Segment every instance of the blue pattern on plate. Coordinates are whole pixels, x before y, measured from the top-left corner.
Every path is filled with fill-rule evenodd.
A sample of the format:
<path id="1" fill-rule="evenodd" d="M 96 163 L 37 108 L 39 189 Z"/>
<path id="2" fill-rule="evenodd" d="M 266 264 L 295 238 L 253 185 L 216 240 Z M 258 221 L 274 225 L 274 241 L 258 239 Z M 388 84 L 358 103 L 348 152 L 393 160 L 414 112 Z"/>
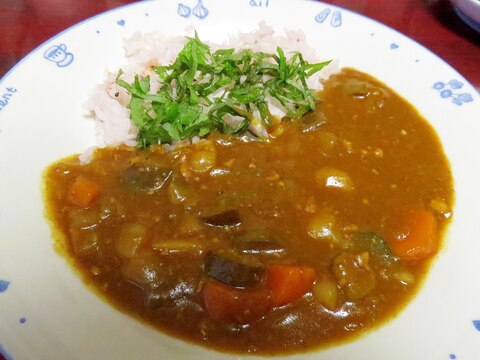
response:
<path id="1" fill-rule="evenodd" d="M 342 15 L 341 11 L 337 10 L 334 10 L 332 14 L 330 22 L 331 27 L 340 27 L 342 24 Z M 325 9 L 318 13 L 315 17 L 315 21 L 318 23 L 323 23 L 329 16 L 331 12 L 330 8 L 325 8 Z"/>
<path id="2" fill-rule="evenodd" d="M 473 98 L 471 94 L 465 92 L 461 93 L 456 92 L 453 90 L 458 90 L 462 88 L 464 84 L 457 80 L 453 79 L 446 83 L 439 81 L 433 85 L 433 89 L 437 90 L 442 98 L 447 99 L 451 99 L 452 103 L 460 106 L 464 103 L 472 102 Z"/>
<path id="3" fill-rule="evenodd" d="M 5 280 L 0 280 L 0 293 L 5 292 L 8 288 L 10 284 L 10 282 Z"/>
<path id="4" fill-rule="evenodd" d="M 207 17 L 209 13 L 209 10 L 203 5 L 202 0 L 198 0 L 198 1 L 197 5 L 193 8 L 192 13 L 195 16 L 200 19 L 203 19 Z"/>
<path id="5" fill-rule="evenodd" d="M 187 18 L 190 16 L 191 12 L 191 8 L 181 3 L 179 3 L 178 6 L 177 10 L 177 14 L 182 17 Z"/>
<path id="6" fill-rule="evenodd" d="M 390 45 L 390 49 L 394 50 L 400 47 L 399 46 L 399 45 L 395 43 L 391 43 Z"/>
<path id="7" fill-rule="evenodd" d="M 57 64 L 58 67 L 66 67 L 72 63 L 74 59 L 74 55 L 66 50 L 68 49 L 64 43 L 59 45 L 53 45 L 47 49 L 44 53 L 44 58 Z"/>
<path id="8" fill-rule="evenodd" d="M 203 5 L 203 1 L 202 0 L 198 0 L 197 3 L 193 9 L 187 5 L 183 3 L 178 3 L 177 12 L 177 14 L 181 17 L 187 18 L 192 14 L 196 17 L 201 20 L 205 19 L 209 14 L 209 10 Z"/>
<path id="9" fill-rule="evenodd" d="M 476 330 L 480 331 L 480 320 L 473 320 L 472 322 L 474 326 L 476 329 Z"/>
<path id="10" fill-rule="evenodd" d="M 19 323 L 22 324 L 26 323 L 27 319 L 25 317 L 21 317 L 19 320 Z"/>
<path id="11" fill-rule="evenodd" d="M 456 359 L 456 355 L 452 353 L 452 354 L 449 355 L 449 359 L 453 359 L 452 360 Z"/>
<path id="12" fill-rule="evenodd" d="M 2 354 L 5 359 L 6 360 L 14 360 L 14 358 L 8 353 L 7 352 L 2 346 L 0 343 L 0 354 Z"/>
<path id="13" fill-rule="evenodd" d="M 125 27 L 126 21 L 123 19 L 121 19 L 117 21 L 117 23 L 118 25 L 123 27 L 124 25 Z"/>
<path id="14" fill-rule="evenodd" d="M 250 0 L 250 6 L 255 7 L 263 7 L 261 6 L 268 7 L 269 5 L 269 0 Z"/>
<path id="15" fill-rule="evenodd" d="M 326 19 L 330 13 L 330 9 L 328 8 L 326 8 L 318 14 L 316 15 L 315 20 L 315 21 L 319 23 L 323 23 Z"/>
<path id="16" fill-rule="evenodd" d="M 331 26 L 334 27 L 340 27 L 342 24 L 342 15 L 340 11 L 336 10 L 335 10 L 332 15 L 331 22 Z"/>
<path id="17" fill-rule="evenodd" d="M 6 108 L 7 105 L 9 105 L 11 99 L 17 91 L 17 89 L 12 87 L 7 87 L 9 88 L 6 88 L 4 93 L 0 96 L 0 111 L 1 111 Z M 1 283 L 1 279 L 0 281 Z"/>

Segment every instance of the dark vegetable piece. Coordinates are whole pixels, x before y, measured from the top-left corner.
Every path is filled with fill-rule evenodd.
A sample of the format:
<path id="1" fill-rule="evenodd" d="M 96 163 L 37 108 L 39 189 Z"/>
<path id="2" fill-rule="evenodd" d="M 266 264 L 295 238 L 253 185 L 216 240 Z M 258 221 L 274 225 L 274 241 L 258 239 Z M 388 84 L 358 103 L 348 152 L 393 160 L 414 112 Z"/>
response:
<path id="1" fill-rule="evenodd" d="M 169 257 L 159 256 L 155 253 L 145 253 L 138 256 L 134 257 L 124 264 L 121 271 L 124 278 L 132 284 L 142 289 L 145 306 L 151 310 L 161 308 L 173 308 L 193 299 L 196 295 L 197 285 L 200 279 L 199 271 L 200 265 L 192 261 L 182 263 Z M 181 276 L 172 276 L 172 274 L 181 274 Z"/>
<path id="2" fill-rule="evenodd" d="M 346 94 L 353 97 L 353 98 L 360 99 L 364 99 L 369 95 L 368 82 L 363 80 L 351 79 L 350 79 L 345 83 L 344 88 L 344 90 Z"/>
<path id="3" fill-rule="evenodd" d="M 174 309 L 180 307 L 186 308 L 188 306 L 198 306 L 194 300 L 196 294 L 197 284 L 189 279 L 185 280 L 181 280 L 177 283 L 150 290 L 144 291 L 144 302 L 146 307 L 151 310 L 162 309 Z"/>
<path id="4" fill-rule="evenodd" d="M 251 287 L 259 283 L 261 279 L 265 269 L 262 263 L 252 258 L 241 257 L 232 253 L 224 253 L 222 254 L 210 252 L 206 255 L 205 262 L 205 271 L 208 276 L 227 285 L 235 287 Z"/>
<path id="5" fill-rule="evenodd" d="M 303 116 L 300 121 L 300 125 L 302 129 L 303 132 L 307 133 L 315 130 L 327 123 L 327 119 L 326 117 L 322 112 L 318 111 L 312 111 Z"/>
<path id="6" fill-rule="evenodd" d="M 286 252 L 285 249 L 278 240 L 273 235 L 266 232 L 267 231 L 249 231 L 245 232 L 234 238 L 233 243 L 234 248 L 243 254 L 257 254 L 262 255 L 283 254 Z"/>
<path id="7" fill-rule="evenodd" d="M 250 324 L 259 320 L 267 313 L 270 308 L 270 296 L 269 291 L 264 288 L 244 289 L 238 289 L 230 287 L 215 281 L 208 281 L 203 288 L 203 296 L 205 309 L 213 319 L 230 323 L 239 324 Z"/>
<path id="8" fill-rule="evenodd" d="M 338 281 L 338 283 L 344 290 L 348 300 L 356 301 L 368 295 L 376 286 L 376 279 L 374 271 L 369 267 L 369 252 L 355 253 L 347 251 L 343 251 L 333 260 L 332 270 Z"/>
<path id="9" fill-rule="evenodd" d="M 201 220 L 206 224 L 211 226 L 222 227 L 235 227 L 240 225 L 241 221 L 239 211 L 236 209 L 230 209 L 232 210 L 227 210 L 223 212 L 212 215 L 206 216 L 200 216 Z"/>
<path id="10" fill-rule="evenodd" d="M 139 192 L 152 193 L 162 188 L 166 183 L 172 173 L 172 170 L 168 168 L 148 165 L 132 165 L 124 170 L 122 180 L 123 184 L 132 191 Z"/>
<path id="11" fill-rule="evenodd" d="M 360 251 L 363 250 L 369 251 L 375 255 L 380 256 L 387 258 L 393 257 L 392 251 L 385 240 L 381 236 L 376 233 L 372 232 L 359 232 L 354 234 L 354 243 L 353 248 Z"/>
<path id="12" fill-rule="evenodd" d="M 76 255 L 80 257 L 89 258 L 100 258 L 103 254 L 103 245 L 98 237 L 97 233 L 93 231 L 89 230 L 85 230 L 71 229 L 70 231 L 71 241 L 72 247 Z"/>

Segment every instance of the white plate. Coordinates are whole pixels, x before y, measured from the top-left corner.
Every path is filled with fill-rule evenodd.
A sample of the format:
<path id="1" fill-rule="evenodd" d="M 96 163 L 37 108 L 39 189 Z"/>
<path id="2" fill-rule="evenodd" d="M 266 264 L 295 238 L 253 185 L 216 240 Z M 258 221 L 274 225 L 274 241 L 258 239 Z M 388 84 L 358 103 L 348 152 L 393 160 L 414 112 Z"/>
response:
<path id="1" fill-rule="evenodd" d="M 317 352 L 291 356 L 295 359 L 399 359 L 448 359 L 471 360 L 480 358 L 480 285 L 479 281 L 480 229 L 480 174 L 479 169 L 480 97 L 465 79 L 439 58 L 408 38 L 378 23 L 343 9 L 313 1 L 249 0 L 173 0 L 141 2 L 102 14 L 69 29 L 38 47 L 0 81 L 0 350 L 9 359 L 21 360 L 84 359 L 205 359 L 242 358 L 215 352 L 168 337 L 115 310 L 87 289 L 63 259 L 53 251 L 49 227 L 44 218 L 40 185 L 43 168 L 57 159 L 95 144 L 93 124 L 87 120 L 81 106 L 91 88 L 102 79 L 105 69 L 115 69 L 122 64 L 122 40 L 138 30 L 182 33 L 186 25 L 194 25 L 203 39 L 221 40 L 226 33 L 252 29 L 262 20 L 280 30 L 284 28 L 303 28 L 310 43 L 324 57 L 339 58 L 342 66 L 352 66 L 369 73 L 385 82 L 416 106 L 437 130 L 452 166 L 456 191 L 456 206 L 445 249 L 439 256 L 417 298 L 394 320 L 354 342 Z"/>

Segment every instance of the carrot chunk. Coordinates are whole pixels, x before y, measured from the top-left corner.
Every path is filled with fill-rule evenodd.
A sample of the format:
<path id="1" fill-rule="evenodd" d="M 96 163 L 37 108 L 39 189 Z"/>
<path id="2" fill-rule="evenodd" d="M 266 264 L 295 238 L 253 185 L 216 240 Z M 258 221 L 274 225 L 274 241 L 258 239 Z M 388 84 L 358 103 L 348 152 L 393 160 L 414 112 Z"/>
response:
<path id="1" fill-rule="evenodd" d="M 414 209 L 407 213 L 403 219 L 401 228 L 396 232 L 394 237 L 390 244 L 393 254 L 404 260 L 419 260 L 424 259 L 436 253 L 438 249 L 438 242 L 437 221 L 433 213 L 423 209 Z"/>
<path id="2" fill-rule="evenodd" d="M 266 282 L 271 291 L 271 303 L 274 307 L 288 304 L 302 297 L 306 293 L 312 289 L 315 278 L 315 270 L 312 268 L 304 266 L 290 265 L 274 265 L 267 268 L 266 275 Z"/>
<path id="3" fill-rule="evenodd" d="M 83 175 L 79 175 L 74 181 L 71 186 L 68 195 L 68 199 L 70 203 L 76 206 L 83 208 L 87 208 L 93 205 L 97 199 L 100 192 L 100 186 L 95 182 L 87 177 Z"/>
<path id="4" fill-rule="evenodd" d="M 206 310 L 213 319 L 238 324 L 250 324 L 256 322 L 264 316 L 270 308 L 270 295 L 267 289 L 262 288 L 244 289 L 239 289 L 225 285 L 216 281 L 208 281 L 203 288 L 203 297 Z"/>

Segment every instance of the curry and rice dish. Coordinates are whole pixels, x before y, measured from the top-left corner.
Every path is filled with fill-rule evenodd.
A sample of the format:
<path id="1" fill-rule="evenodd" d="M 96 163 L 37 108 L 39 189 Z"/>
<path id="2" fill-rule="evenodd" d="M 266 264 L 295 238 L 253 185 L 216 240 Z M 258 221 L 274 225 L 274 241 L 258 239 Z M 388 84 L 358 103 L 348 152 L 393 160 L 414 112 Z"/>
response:
<path id="1" fill-rule="evenodd" d="M 97 149 L 87 163 L 74 156 L 60 160 L 47 169 L 44 180 L 48 213 L 60 245 L 89 285 L 116 307 L 171 335 L 219 350 L 240 353 L 279 354 L 305 351 L 347 340 L 390 319 L 398 313 L 419 290 L 432 259 L 441 247 L 442 235 L 451 215 L 453 203 L 453 185 L 449 167 L 436 134 L 411 106 L 385 85 L 365 74 L 353 69 L 344 69 L 323 82 L 323 89 L 315 97 L 315 106 L 297 118 L 290 113 L 280 119 L 270 116 L 265 139 L 254 135 L 246 127 L 224 132 L 212 127 L 208 134 L 176 145 L 159 145 L 157 140 L 132 146 L 122 145 Z M 140 131 L 136 139 L 153 139 Z"/>

